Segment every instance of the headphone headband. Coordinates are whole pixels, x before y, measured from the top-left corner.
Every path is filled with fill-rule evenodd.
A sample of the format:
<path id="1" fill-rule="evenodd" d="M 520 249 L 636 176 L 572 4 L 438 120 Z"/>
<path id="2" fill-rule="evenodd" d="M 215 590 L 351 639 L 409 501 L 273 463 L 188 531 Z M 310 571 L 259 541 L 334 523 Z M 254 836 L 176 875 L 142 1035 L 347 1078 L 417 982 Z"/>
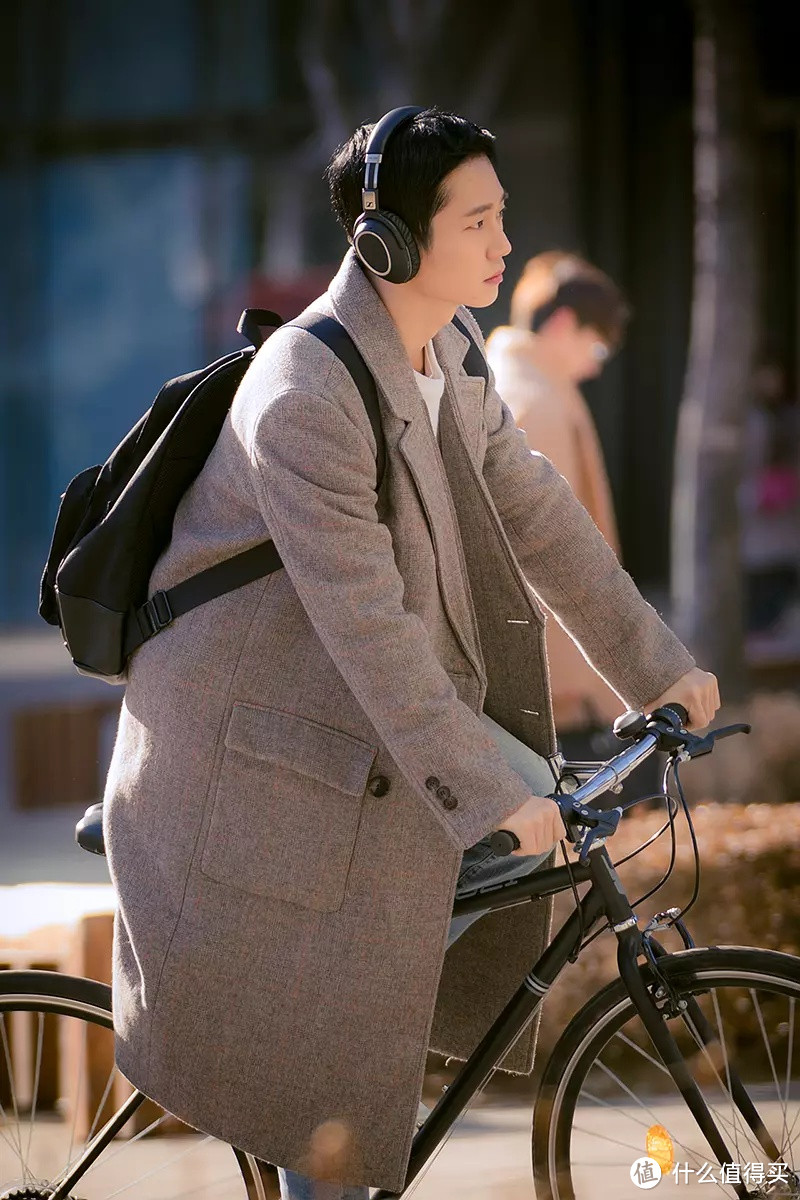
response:
<path id="1" fill-rule="evenodd" d="M 365 174 L 362 192 L 362 208 L 364 212 L 379 210 L 378 189 L 378 177 L 380 164 L 389 138 L 399 127 L 423 112 L 423 108 L 412 106 L 403 106 L 389 111 L 375 125 L 368 140 L 365 156 Z"/>

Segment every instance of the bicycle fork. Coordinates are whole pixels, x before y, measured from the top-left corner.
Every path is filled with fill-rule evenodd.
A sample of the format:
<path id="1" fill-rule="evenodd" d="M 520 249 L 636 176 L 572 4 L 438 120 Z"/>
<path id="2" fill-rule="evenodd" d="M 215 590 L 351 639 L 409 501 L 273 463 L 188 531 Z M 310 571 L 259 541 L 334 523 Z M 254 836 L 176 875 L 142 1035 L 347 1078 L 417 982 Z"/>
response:
<path id="1" fill-rule="evenodd" d="M 732 1163 L 734 1159 L 667 1024 L 667 1015 L 658 1005 L 642 976 L 637 958 L 643 952 L 643 938 L 623 887 L 604 848 L 599 847 L 592 854 L 593 877 L 604 898 L 606 910 L 618 941 L 617 959 L 619 972 L 649 1037 L 720 1165 Z M 780 1154 L 753 1105 L 738 1075 L 732 1069 L 728 1072 L 731 1096 L 766 1153 L 775 1161 L 780 1161 Z M 691 1020 L 706 1046 L 718 1040 L 693 998 L 679 1000 L 679 1014 L 686 1021 Z M 740 1200 L 750 1200 L 752 1194 L 744 1183 L 731 1183 Z M 651 939 L 651 944 L 659 957 L 667 952 Z"/>
<path id="2" fill-rule="evenodd" d="M 675 995 L 668 982 L 660 977 L 656 960 L 652 965 L 658 984 L 655 1000 L 665 999 L 664 1010 L 667 1015 L 681 1017 L 687 1025 L 690 1035 L 707 1050 L 713 1046 L 725 1050 L 716 1032 L 704 1015 L 695 997 L 690 995 L 684 998 Z M 718 1082 L 729 1094 L 733 1102 L 762 1149 L 774 1162 L 783 1161 L 781 1153 L 763 1122 L 735 1068 L 726 1058 L 724 1077 L 717 1071 Z M 669 952 L 654 938 L 649 938 L 649 944 L 653 959 L 658 960 Z"/>

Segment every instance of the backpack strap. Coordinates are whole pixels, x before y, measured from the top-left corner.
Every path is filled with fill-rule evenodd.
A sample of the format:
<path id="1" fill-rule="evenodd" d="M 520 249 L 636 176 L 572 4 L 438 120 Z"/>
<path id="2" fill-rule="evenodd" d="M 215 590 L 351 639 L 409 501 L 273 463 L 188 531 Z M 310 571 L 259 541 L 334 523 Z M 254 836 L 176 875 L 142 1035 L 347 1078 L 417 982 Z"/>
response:
<path id="1" fill-rule="evenodd" d="M 158 591 L 141 606 L 129 612 L 124 652 L 126 659 L 141 645 L 166 627 L 177 617 L 208 601 L 281 569 L 284 565 L 274 544 L 270 539 L 190 577 L 166 591 Z M 377 443 L 377 487 L 384 477 L 386 453 L 377 390 L 373 376 L 347 331 L 333 318 L 321 314 L 307 313 L 288 324 L 310 332 L 331 349 L 350 372 L 364 403 Z M 467 373 L 489 380 L 486 361 L 465 324 L 457 317 L 452 321 L 470 343 L 464 362 Z"/>
<path id="2" fill-rule="evenodd" d="M 332 350 L 348 370 L 359 391 L 372 427 L 377 447 L 377 485 L 379 489 L 384 476 L 386 452 L 377 390 L 373 376 L 347 330 L 334 318 L 308 312 L 290 322 L 290 326 L 304 329 L 311 333 Z"/>
<path id="3" fill-rule="evenodd" d="M 466 325 L 458 316 L 454 316 L 453 323 L 462 335 L 468 339 L 470 344 L 464 359 L 465 370 L 469 376 L 482 377 L 487 385 L 489 376 L 487 362 Z"/>
<path id="4" fill-rule="evenodd" d="M 273 542 L 268 540 L 197 573 L 168 590 L 157 591 L 144 604 L 128 613 L 124 652 L 126 659 L 141 645 L 170 624 L 176 618 L 204 603 L 281 569 L 283 563 Z M 311 313 L 298 318 L 290 324 L 305 329 L 333 350 L 349 371 L 363 400 L 377 442 L 377 487 L 381 484 L 384 475 L 386 454 L 376 385 L 371 373 L 348 333 L 334 318 Z M 249 309 L 240 322 L 240 330 L 256 347 L 263 342 L 258 330 L 263 325 L 280 323 L 274 313 Z M 249 314 L 253 319 L 244 321 Z"/>

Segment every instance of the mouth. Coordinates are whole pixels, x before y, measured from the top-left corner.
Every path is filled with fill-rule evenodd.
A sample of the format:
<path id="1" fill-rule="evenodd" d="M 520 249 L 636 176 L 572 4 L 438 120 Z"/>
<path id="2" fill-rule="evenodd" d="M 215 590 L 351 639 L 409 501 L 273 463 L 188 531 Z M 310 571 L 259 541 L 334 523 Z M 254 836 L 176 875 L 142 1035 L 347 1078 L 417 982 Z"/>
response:
<path id="1" fill-rule="evenodd" d="M 484 281 L 488 284 L 498 284 L 502 281 L 504 273 L 504 270 L 503 270 L 490 277 Z"/>

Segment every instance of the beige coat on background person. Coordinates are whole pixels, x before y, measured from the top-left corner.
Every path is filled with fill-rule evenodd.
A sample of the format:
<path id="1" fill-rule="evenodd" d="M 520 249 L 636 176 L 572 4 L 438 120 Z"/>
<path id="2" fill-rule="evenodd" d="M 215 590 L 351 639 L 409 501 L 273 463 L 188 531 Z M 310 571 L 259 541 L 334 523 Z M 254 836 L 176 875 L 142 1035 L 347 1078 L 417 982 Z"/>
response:
<path id="1" fill-rule="evenodd" d="M 498 751 L 477 715 L 482 709 L 541 754 L 554 750 L 541 609 L 525 576 L 560 615 L 629 704 L 641 706 L 693 667 L 693 659 L 640 595 L 561 476 L 528 448 L 494 389 L 463 371 L 467 340 L 449 325 L 433 343 L 446 381 L 440 416 L 441 453 L 395 325 L 350 250 L 327 293 L 313 305 L 344 323 L 374 373 L 380 393 L 388 462 L 378 518 L 375 507 L 376 445 L 363 402 L 339 359 L 307 331 L 277 331 L 255 357 L 206 465 L 177 511 L 172 541 L 150 583 L 160 589 L 272 535 L 288 568 L 194 609 L 140 649 L 132 662 L 105 798 L 109 862 L 119 897 L 113 977 L 117 1059 L 128 1079 L 178 1116 L 266 1160 L 309 1174 L 311 1138 L 324 1121 L 341 1121 L 351 1133 L 350 1155 L 339 1179 L 401 1191 L 429 1046 L 466 1055 L 520 983 L 548 936 L 549 905 L 514 907 L 474 924 L 444 957 L 461 853 L 525 801 L 528 789 Z M 506 1065 L 525 1072 L 531 1067 L 534 1031 L 527 1031 Z M 481 343 L 477 323 L 464 308 L 460 313 Z"/>
<path id="2" fill-rule="evenodd" d="M 619 557 L 619 540 L 611 492 L 600 444 L 591 412 L 578 386 L 548 374 L 538 352 L 537 334 L 507 325 L 494 330 L 486 341 L 487 357 L 494 373 L 497 390 L 527 438 L 530 448 L 545 455 L 565 478 L 613 550 Z M 546 639 L 555 727 L 564 732 L 594 724 L 610 724 L 621 711 L 620 700 L 588 662 L 575 642 L 555 620 L 548 623 Z"/>

